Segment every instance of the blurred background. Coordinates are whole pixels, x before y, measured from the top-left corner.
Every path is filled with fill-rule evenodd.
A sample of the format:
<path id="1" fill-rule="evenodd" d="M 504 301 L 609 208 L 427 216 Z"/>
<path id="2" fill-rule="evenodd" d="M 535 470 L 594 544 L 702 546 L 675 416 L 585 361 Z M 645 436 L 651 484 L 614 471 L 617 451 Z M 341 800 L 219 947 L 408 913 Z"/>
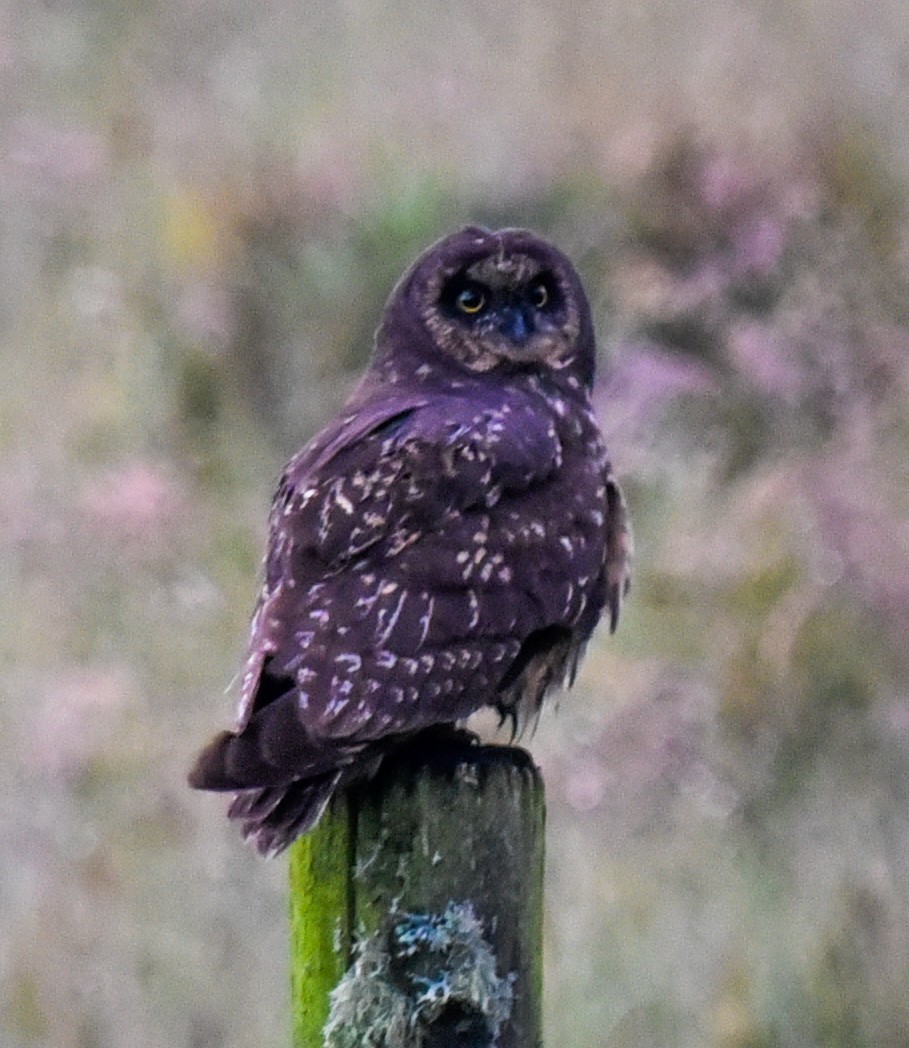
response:
<path id="1" fill-rule="evenodd" d="M 529 226 L 551 237 L 578 262 L 594 304 L 602 358 L 596 405 L 637 524 L 636 586 L 615 639 L 600 631 L 575 690 L 545 714 L 531 745 L 548 783 L 545 1043 L 552 1048 L 898 1048 L 909 1046 L 909 126 L 909 11 L 904 0 L 730 0 L 355 2 L 316 0 L 7 0 L 0 13 L 0 1042 L 9 1048 L 275 1048 L 289 1043 L 285 863 L 257 861 L 225 821 L 221 799 L 189 793 L 183 778 L 196 747 L 233 715 L 227 688 L 243 652 L 272 488 L 284 460 L 336 409 L 365 360 L 383 301 L 399 272 L 430 240 L 468 221 Z"/>

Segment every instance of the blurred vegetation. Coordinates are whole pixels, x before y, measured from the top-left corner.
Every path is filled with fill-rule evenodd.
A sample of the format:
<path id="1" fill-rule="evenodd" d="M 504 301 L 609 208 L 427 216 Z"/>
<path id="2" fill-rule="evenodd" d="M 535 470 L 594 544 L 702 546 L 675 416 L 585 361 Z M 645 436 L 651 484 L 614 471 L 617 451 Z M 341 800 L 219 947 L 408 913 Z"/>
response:
<path id="1" fill-rule="evenodd" d="M 242 653 L 272 486 L 283 460 L 335 410 L 364 362 L 384 298 L 405 265 L 433 238 L 466 221 L 530 226 L 556 239 L 580 264 L 595 306 L 603 360 L 597 406 L 633 511 L 639 545 L 635 587 L 619 634 L 595 640 L 576 690 L 545 718 L 531 745 L 549 784 L 546 1043 L 571 1048 L 898 1048 L 909 1045 L 909 229 L 906 206 L 909 15 L 900 0 L 745 5 L 613 2 L 365 5 L 218 0 L 25 4 L 14 0 L 0 14 L 0 595 L 3 704 L 0 708 L 0 1041 L 10 1048 L 237 1048 L 288 1043 L 284 866 L 248 855 L 212 799 L 189 794 L 183 778 L 193 751 L 230 712 L 222 693 Z"/>

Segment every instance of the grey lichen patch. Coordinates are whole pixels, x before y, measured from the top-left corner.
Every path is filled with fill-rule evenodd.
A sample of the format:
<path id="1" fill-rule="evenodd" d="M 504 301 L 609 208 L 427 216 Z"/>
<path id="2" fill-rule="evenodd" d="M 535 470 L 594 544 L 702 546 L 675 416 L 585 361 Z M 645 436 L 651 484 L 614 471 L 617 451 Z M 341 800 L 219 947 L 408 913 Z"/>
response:
<path id="1" fill-rule="evenodd" d="M 496 959 L 470 903 L 449 903 L 442 914 L 405 914 L 395 917 L 387 934 L 376 934 L 358 944 L 355 961 L 331 995 L 331 1010 L 324 1030 L 326 1048 L 426 1048 L 439 1041 L 439 1034 L 460 1039 L 451 1043 L 493 1046 L 501 1028 L 511 1015 L 513 975 L 499 976 L 496 971 Z"/>
<path id="2" fill-rule="evenodd" d="M 412 1008 L 408 999 L 391 981 L 388 952 L 376 936 L 359 943 L 355 960 L 331 995 L 331 1007 L 324 1031 L 325 1048 L 410 1048 L 419 1044 L 412 1036 Z"/>

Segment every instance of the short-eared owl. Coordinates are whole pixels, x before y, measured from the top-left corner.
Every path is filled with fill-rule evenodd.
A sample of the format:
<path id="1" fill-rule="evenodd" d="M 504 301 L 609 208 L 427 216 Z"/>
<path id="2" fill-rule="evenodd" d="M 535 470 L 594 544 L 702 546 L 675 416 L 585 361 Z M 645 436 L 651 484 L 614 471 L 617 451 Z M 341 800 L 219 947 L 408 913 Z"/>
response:
<path id="1" fill-rule="evenodd" d="M 316 823 L 335 788 L 370 775 L 383 757 L 424 728 L 458 722 L 486 704 L 519 725 L 538 709 L 546 692 L 570 677 L 604 609 L 614 630 L 628 582 L 630 539 L 624 506 L 590 405 L 596 350 L 589 305 L 575 269 L 562 253 L 530 232 L 469 227 L 431 246 L 394 287 L 378 330 L 371 365 L 339 415 L 290 461 L 281 478 L 272 510 L 263 588 L 254 614 L 236 727 L 218 735 L 200 755 L 189 779 L 196 788 L 237 792 L 229 812 L 263 853 L 276 853 Z"/>

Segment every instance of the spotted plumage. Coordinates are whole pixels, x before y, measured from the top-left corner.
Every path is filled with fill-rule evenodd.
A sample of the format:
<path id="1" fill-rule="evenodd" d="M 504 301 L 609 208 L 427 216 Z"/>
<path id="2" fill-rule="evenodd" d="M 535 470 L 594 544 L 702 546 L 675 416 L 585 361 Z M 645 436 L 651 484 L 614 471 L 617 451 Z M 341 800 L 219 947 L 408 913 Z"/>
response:
<path id="1" fill-rule="evenodd" d="M 625 511 L 590 404 L 595 349 L 590 310 L 578 277 L 565 255 L 527 231 L 470 228 L 442 240 L 424 253 L 393 290 L 377 335 L 372 363 L 341 414 L 291 460 L 282 475 L 271 512 L 264 584 L 253 619 L 236 725 L 203 750 L 189 778 L 193 787 L 237 792 L 229 811 L 262 853 L 275 853 L 315 824 L 336 787 L 369 776 L 385 756 L 421 730 L 462 720 L 486 704 L 519 726 L 537 711 L 547 690 L 570 678 L 604 607 L 614 630 L 627 586 L 630 543 Z"/>

